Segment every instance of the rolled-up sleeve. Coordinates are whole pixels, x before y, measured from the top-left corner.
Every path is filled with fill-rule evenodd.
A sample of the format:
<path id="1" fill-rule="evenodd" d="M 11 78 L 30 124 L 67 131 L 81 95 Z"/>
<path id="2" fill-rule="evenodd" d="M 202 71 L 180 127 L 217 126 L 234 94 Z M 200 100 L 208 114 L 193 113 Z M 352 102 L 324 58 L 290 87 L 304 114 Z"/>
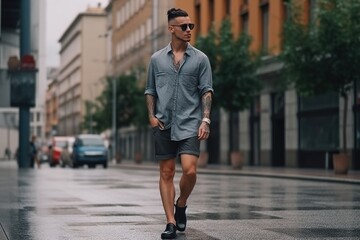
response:
<path id="1" fill-rule="evenodd" d="M 200 93 L 201 97 L 204 93 L 211 91 L 209 92 L 214 92 L 212 85 L 212 72 L 210 63 L 208 58 L 204 55 L 201 62 L 200 61 L 199 76 L 199 86 L 198 86 Z"/>
<path id="2" fill-rule="evenodd" d="M 144 94 L 147 95 L 152 95 L 156 97 L 157 97 L 157 94 L 155 84 L 155 77 L 154 60 L 155 59 L 151 58 L 148 68 L 147 81 Z"/>

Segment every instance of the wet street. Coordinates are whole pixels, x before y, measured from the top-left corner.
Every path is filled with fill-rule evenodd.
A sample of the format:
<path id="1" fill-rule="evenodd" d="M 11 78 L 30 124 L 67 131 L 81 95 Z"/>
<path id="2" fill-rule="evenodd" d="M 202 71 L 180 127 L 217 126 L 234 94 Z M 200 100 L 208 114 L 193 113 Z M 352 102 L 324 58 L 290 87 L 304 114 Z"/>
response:
<path id="1" fill-rule="evenodd" d="M 84 239 L 100 240 L 125 239 L 147 240 L 158 239 L 165 227 L 166 221 L 162 207 L 158 189 L 158 172 L 154 170 L 115 167 L 90 169 L 86 168 L 73 169 L 51 168 L 44 166 L 40 169 L 18 170 L 13 162 L 0 162 L 0 239 L 23 240 L 49 240 Z M 360 184 L 350 184 L 286 179 L 212 174 L 199 174 L 196 187 L 188 202 L 188 227 L 184 233 L 178 233 L 177 239 L 208 240 L 225 239 L 360 239 Z M 176 172 L 176 187 L 181 174 Z"/>

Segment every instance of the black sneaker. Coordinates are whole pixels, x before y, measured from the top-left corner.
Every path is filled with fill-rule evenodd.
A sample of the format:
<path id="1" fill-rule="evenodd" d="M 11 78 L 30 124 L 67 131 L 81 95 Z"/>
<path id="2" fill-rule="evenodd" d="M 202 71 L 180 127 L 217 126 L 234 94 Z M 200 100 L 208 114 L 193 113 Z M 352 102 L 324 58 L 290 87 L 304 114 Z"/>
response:
<path id="1" fill-rule="evenodd" d="M 180 199 L 177 199 L 175 206 L 175 217 L 177 230 L 182 231 L 180 232 L 185 231 L 187 219 L 186 216 L 186 210 L 187 206 L 183 207 L 179 207 L 178 204 L 178 200 Z"/>
<path id="2" fill-rule="evenodd" d="M 172 239 L 176 238 L 176 226 L 172 223 L 168 223 L 166 226 L 166 227 L 165 231 L 161 234 L 161 239 Z"/>

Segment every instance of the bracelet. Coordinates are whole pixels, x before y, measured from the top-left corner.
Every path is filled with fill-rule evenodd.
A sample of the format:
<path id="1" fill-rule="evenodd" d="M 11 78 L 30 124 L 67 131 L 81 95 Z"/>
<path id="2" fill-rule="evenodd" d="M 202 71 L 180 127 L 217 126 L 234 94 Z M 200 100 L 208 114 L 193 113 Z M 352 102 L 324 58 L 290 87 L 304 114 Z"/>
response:
<path id="1" fill-rule="evenodd" d="M 211 120 L 208 118 L 204 118 L 203 117 L 202 122 L 205 122 L 210 125 L 211 124 Z"/>

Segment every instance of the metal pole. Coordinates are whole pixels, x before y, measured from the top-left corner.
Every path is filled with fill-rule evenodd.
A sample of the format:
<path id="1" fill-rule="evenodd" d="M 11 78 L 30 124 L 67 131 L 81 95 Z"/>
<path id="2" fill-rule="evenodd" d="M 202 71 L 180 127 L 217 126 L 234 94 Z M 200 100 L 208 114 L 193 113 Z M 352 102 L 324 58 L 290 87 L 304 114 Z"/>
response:
<path id="1" fill-rule="evenodd" d="M 116 77 L 113 77 L 113 98 L 112 121 L 112 134 L 113 138 L 112 149 L 112 157 L 113 162 L 116 162 L 116 150 L 117 146 L 116 131 Z"/>
<path id="2" fill-rule="evenodd" d="M 94 133 L 93 132 L 92 125 L 93 118 L 92 120 L 92 113 L 93 115 L 92 110 L 92 99 L 89 106 L 90 114 L 90 125 L 89 130 L 90 128 L 90 134 Z"/>
<path id="3" fill-rule="evenodd" d="M 31 167 L 29 155 L 29 150 L 30 128 L 30 108 L 27 106 L 23 106 L 19 108 L 19 139 L 18 160 L 19 168 L 27 168 Z M 27 54 L 31 54 L 30 31 L 30 19 L 31 21 L 30 13 L 31 7 L 30 0 L 21 0 L 21 7 L 20 26 L 21 30 L 20 31 L 20 56 L 22 57 Z"/>

